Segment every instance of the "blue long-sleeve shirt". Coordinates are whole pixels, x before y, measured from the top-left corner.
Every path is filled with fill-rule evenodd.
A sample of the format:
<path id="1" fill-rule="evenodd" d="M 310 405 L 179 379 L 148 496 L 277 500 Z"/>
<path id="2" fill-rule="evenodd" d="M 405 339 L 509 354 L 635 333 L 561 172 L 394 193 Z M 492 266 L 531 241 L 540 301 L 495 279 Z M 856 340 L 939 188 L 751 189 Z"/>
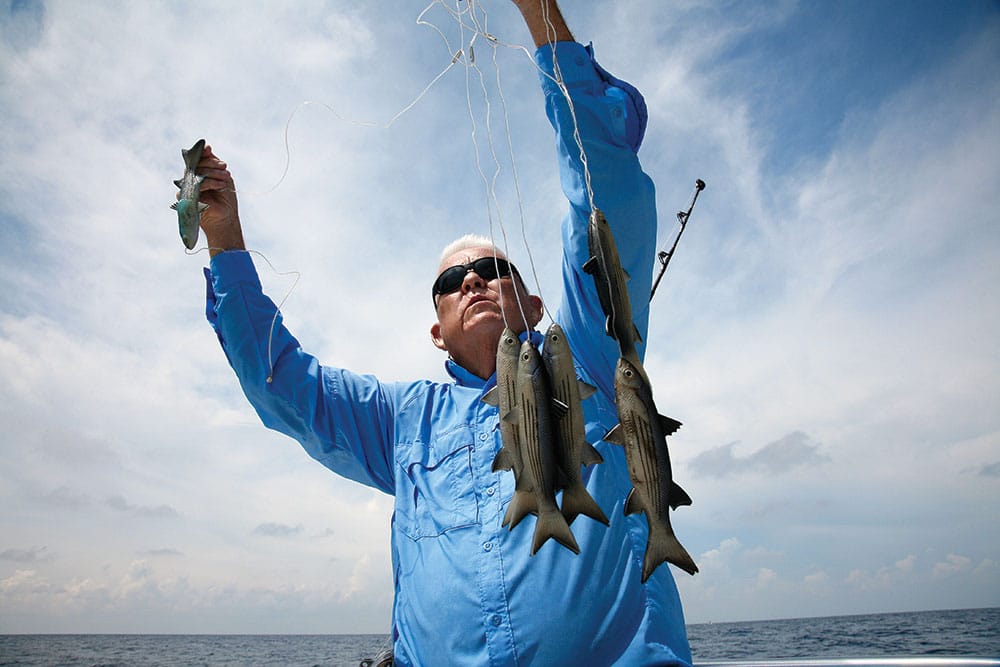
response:
<path id="1" fill-rule="evenodd" d="M 323 364 L 303 351 L 278 318 L 273 339 L 274 373 L 270 384 L 267 342 L 276 308 L 264 294 L 247 252 L 225 252 L 212 258 L 207 313 L 247 396 L 266 425 L 296 438 L 312 457 L 339 474 L 395 496 L 391 546 L 395 588 L 393 627 L 396 665 L 618 664 L 623 665 L 685 664 L 691 661 L 679 597 L 669 567 L 658 567 L 645 585 L 639 582 L 648 529 L 643 514 L 625 516 L 622 508 L 631 487 L 623 449 L 600 439 L 617 421 L 612 378 L 619 347 L 604 331 L 604 318 L 592 279 L 580 269 L 588 258 L 587 225 L 590 210 L 572 119 L 562 92 L 546 75 L 553 72 L 553 50 L 546 45 L 536 52 L 547 113 L 556 133 L 561 182 L 571 207 L 562 224 L 564 296 L 556 317 L 571 344 L 580 377 L 600 390 L 584 402 L 587 435 L 605 460 L 584 470 L 585 486 L 610 519 L 610 527 L 581 516 L 571 526 L 581 551 L 578 556 L 551 540 L 531 557 L 532 519 L 510 530 L 500 525 L 515 488 L 511 472 L 492 473 L 492 463 L 501 446 L 498 410 L 480 400 L 496 379 L 483 380 L 452 361 L 445 362 L 453 382 L 387 382 Z M 596 205 L 603 210 L 613 230 L 623 266 L 629 272 L 634 321 L 645 338 L 656 222 L 653 184 L 643 172 L 636 155 L 646 124 L 646 109 L 638 91 L 598 67 L 589 48 L 563 41 L 554 52 L 572 100 L 587 158 Z"/>

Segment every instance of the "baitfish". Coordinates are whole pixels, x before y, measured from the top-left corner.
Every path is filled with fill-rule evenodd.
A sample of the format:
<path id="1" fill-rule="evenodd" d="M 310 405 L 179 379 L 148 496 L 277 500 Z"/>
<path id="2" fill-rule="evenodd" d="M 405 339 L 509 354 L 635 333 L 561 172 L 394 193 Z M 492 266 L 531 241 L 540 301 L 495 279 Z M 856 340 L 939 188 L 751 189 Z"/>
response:
<path id="1" fill-rule="evenodd" d="M 483 396 L 482 401 L 499 408 L 501 437 L 503 445 L 493 461 L 493 473 L 503 469 L 513 471 L 515 478 L 515 492 L 506 512 L 502 525 L 514 528 L 530 511 L 530 503 L 525 503 L 525 498 L 531 498 L 532 489 L 525 487 L 527 481 L 522 472 L 521 450 L 517 425 L 517 373 L 520 343 L 517 335 L 510 328 L 505 328 L 498 344 L 496 377 L 498 383 Z"/>
<path id="2" fill-rule="evenodd" d="M 518 402 L 519 417 L 517 421 L 522 457 L 522 474 L 526 479 L 526 487 L 532 490 L 530 498 L 525 498 L 525 503 L 537 516 L 531 552 L 532 556 L 551 536 L 578 555 L 579 548 L 566 520 L 555 502 L 555 487 L 557 471 L 553 441 L 553 433 L 550 406 L 551 399 L 547 378 L 539 352 L 528 338 L 521 346 L 517 374 Z"/>
<path id="3" fill-rule="evenodd" d="M 182 178 L 174 181 L 175 185 L 180 189 L 179 200 L 169 207 L 177 211 L 180 235 L 185 246 L 189 250 L 194 248 L 198 240 L 199 230 L 200 213 L 209 206 L 199 201 L 201 184 L 204 180 L 203 176 L 197 175 L 196 170 L 201 158 L 205 143 L 205 139 L 200 139 L 189 149 L 181 151 L 185 164 L 185 170 Z"/>
<path id="4" fill-rule="evenodd" d="M 666 436 L 673 434 L 682 425 L 678 421 L 659 414 L 653 401 L 651 389 L 643 374 L 627 358 L 620 358 L 616 367 L 615 382 L 616 401 L 620 422 L 603 439 L 624 446 L 630 476 L 634 486 L 627 498 L 624 510 L 626 515 L 639 512 L 645 512 L 649 530 L 649 535 L 643 563 L 642 582 L 646 581 L 656 567 L 665 560 L 693 575 L 699 570 L 688 553 L 677 539 L 670 524 L 669 509 L 691 504 L 691 498 L 673 481 Z"/>
<path id="5" fill-rule="evenodd" d="M 588 228 L 588 245 L 590 257 L 581 268 L 593 277 L 601 306 L 606 316 L 606 333 L 617 341 L 623 354 L 632 350 L 636 342 L 641 342 L 642 338 L 633 321 L 631 304 L 626 285 L 629 276 L 623 269 L 612 232 L 603 213 L 595 207 L 591 212 Z"/>
<path id="6" fill-rule="evenodd" d="M 580 471 L 581 465 L 590 465 L 603 462 L 601 455 L 586 439 L 582 401 L 597 392 L 595 387 L 583 382 L 577 378 L 572 354 L 562 329 L 557 323 L 552 323 L 545 335 L 542 355 L 551 384 L 553 421 L 555 429 L 557 449 L 557 459 L 564 476 L 564 486 L 561 511 L 569 525 L 581 513 L 607 525 L 609 521 L 601 508 L 592 497 L 584 485 Z"/>

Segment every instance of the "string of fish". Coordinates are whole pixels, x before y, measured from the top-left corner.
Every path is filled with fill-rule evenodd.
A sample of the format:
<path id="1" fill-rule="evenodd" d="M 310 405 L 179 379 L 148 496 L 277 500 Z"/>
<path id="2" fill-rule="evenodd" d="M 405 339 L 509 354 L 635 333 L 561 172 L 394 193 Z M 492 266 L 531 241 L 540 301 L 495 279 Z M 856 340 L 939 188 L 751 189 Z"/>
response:
<path id="1" fill-rule="evenodd" d="M 575 552 L 579 551 L 568 525 L 580 512 L 607 524 L 607 518 L 586 491 L 579 474 L 580 466 L 602 461 L 600 455 L 584 437 L 581 401 L 595 391 L 588 385 L 578 387 L 571 356 L 560 354 L 559 345 L 565 341 L 556 323 L 548 329 L 543 347 L 549 378 L 543 378 L 537 352 L 529 340 L 516 349 L 518 340 L 508 324 L 497 348 L 497 387 L 484 399 L 500 407 L 503 446 L 494 464 L 494 470 L 513 470 L 516 490 L 503 521 L 512 530 L 528 512 L 537 515 L 532 554 L 551 536 Z M 553 80 L 562 92 L 572 118 L 591 212 L 587 236 L 592 258 L 582 268 L 592 275 L 607 320 L 606 331 L 619 345 L 620 359 L 616 368 L 615 397 L 620 422 L 605 435 L 606 441 L 625 446 L 633 486 L 625 505 L 625 513 L 645 512 L 650 532 L 641 575 L 644 582 L 658 565 L 668 561 L 693 574 L 698 568 L 675 536 L 669 521 L 669 509 L 692 503 L 689 496 L 672 479 L 666 436 L 674 433 L 681 423 L 659 414 L 653 401 L 650 382 L 634 345 L 642 340 L 632 320 L 631 305 L 612 230 L 595 204 L 587 160 L 571 99 L 565 87 L 557 59 L 553 58 Z M 469 63 L 483 77 L 471 54 L 476 35 L 486 34 L 495 56 L 498 41 L 483 30 L 485 21 L 476 21 L 475 2 L 469 2 L 466 11 L 473 21 Z M 498 210 L 498 223 L 507 248 L 507 238 L 495 199 L 495 179 L 500 167 L 493 146 L 487 105 L 487 133 L 495 168 L 493 182 L 488 182 L 480 166 L 480 174 Z M 556 474 L 564 476 L 562 516 L 557 514 L 551 492 L 561 487 L 551 472 L 553 448 L 560 456 Z M 555 28 L 545 16 L 550 38 L 549 47 L 554 49 Z M 568 368 L 556 368 L 554 362 L 568 357 Z M 553 441 L 553 429 L 559 442 L 558 450 L 544 443 Z M 497 87 L 503 99 L 497 67 Z M 490 215 L 490 232 L 493 239 L 493 219 Z M 516 168 L 512 168 L 518 194 Z M 461 9 L 454 15 L 461 21 Z"/>
<path id="2" fill-rule="evenodd" d="M 496 384 L 482 399 L 499 408 L 502 447 L 494 462 L 493 471 L 510 470 L 515 476 L 515 492 L 502 522 L 511 530 L 528 514 L 537 515 L 531 550 L 532 555 L 551 537 L 576 553 L 580 550 L 569 526 L 581 513 L 607 525 L 607 516 L 585 488 L 580 467 L 602 462 L 600 455 L 586 439 L 581 401 L 597 389 L 578 380 L 571 353 L 559 326 L 553 322 L 545 334 L 541 353 L 531 340 L 531 325 L 516 287 L 513 291 L 523 326 L 515 328 L 506 318 L 504 300 L 511 297 L 501 282 L 500 288 L 501 306 L 506 327 L 498 344 Z M 541 297 L 540 281 L 526 236 L 523 206 L 497 52 L 500 46 L 522 50 L 534 66 L 532 55 L 523 46 L 505 44 L 487 31 L 487 14 L 478 2 L 457 3 L 452 15 L 459 24 L 464 44 L 469 33 L 465 59 L 468 105 L 477 170 L 484 185 L 491 243 L 497 248 L 497 232 L 503 240 L 503 253 L 509 256 L 510 243 L 495 188 L 502 168 L 493 137 L 493 113 L 485 75 L 475 57 L 475 43 L 480 39 L 491 48 L 496 91 L 499 99 L 522 237 L 537 290 Z M 488 177 L 480 159 L 479 127 L 472 103 L 472 88 L 476 85 L 484 103 L 485 145 L 493 171 Z M 526 340 L 522 343 L 514 330 L 526 330 Z M 555 500 L 556 492 L 562 490 L 561 508 Z"/>

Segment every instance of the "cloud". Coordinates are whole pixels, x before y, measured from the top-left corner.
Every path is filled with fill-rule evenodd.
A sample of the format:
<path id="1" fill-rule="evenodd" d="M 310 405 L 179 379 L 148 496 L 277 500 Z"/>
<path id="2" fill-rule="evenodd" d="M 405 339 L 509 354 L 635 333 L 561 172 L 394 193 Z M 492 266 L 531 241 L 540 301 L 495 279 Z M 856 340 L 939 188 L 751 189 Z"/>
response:
<path id="1" fill-rule="evenodd" d="M 819 465 L 829 463 L 831 458 L 819 452 L 819 445 L 813 444 L 806 434 L 800 431 L 795 431 L 745 457 L 739 457 L 733 453 L 735 442 L 702 452 L 691 460 L 688 465 L 694 474 L 705 477 L 723 477 L 751 472 L 758 472 L 766 474 L 782 474 L 798 467 Z"/>
<path id="2" fill-rule="evenodd" d="M 253 530 L 253 534 L 271 537 L 285 538 L 294 536 L 299 534 L 304 530 L 301 524 L 292 526 L 278 523 L 264 523 L 259 525 Z"/>
<path id="3" fill-rule="evenodd" d="M 178 516 L 178 512 L 173 508 L 167 505 L 151 506 L 137 506 L 129 504 L 124 497 L 118 495 L 114 495 L 107 498 L 106 503 L 108 506 L 117 511 L 129 513 L 139 517 L 148 518 L 173 518 Z"/>
<path id="4" fill-rule="evenodd" d="M 72 489 L 66 486 L 61 486 L 49 491 L 32 496 L 39 505 L 56 509 L 77 509 L 91 505 L 91 498 L 86 494 Z"/>
<path id="5" fill-rule="evenodd" d="M 987 477 L 1000 477 L 1000 462 L 996 462 L 994 463 L 982 465 L 979 471 L 979 475 Z"/>
<path id="6" fill-rule="evenodd" d="M 44 561 L 48 561 L 54 559 L 54 555 L 47 552 L 47 547 L 33 547 L 26 549 L 19 549 L 13 548 L 0 551 L 0 560 L 10 561 L 17 563 L 32 563 Z"/>
<path id="7" fill-rule="evenodd" d="M 935 564 L 933 568 L 933 576 L 939 578 L 946 577 L 950 577 L 969 570 L 972 564 L 972 559 L 965 556 L 954 554 L 948 554 L 945 560 Z"/>
<path id="8" fill-rule="evenodd" d="M 473 162 L 462 71 L 457 66 L 388 131 L 344 123 L 319 105 L 304 107 L 287 126 L 291 161 L 285 181 L 265 195 L 283 171 L 285 123 L 303 99 L 321 99 L 347 118 L 385 122 L 451 60 L 435 34 L 377 3 L 298 11 L 276 3 L 234 13 L 234 5 L 17 2 L 0 11 L 0 141 L 6 152 L 0 167 L 0 363 L 7 381 L 0 386 L 0 521 L 5 528 L 4 564 L 32 568 L 0 573 L 0 624 L 24 631 L 382 631 L 391 610 L 392 580 L 388 534 L 392 499 L 344 481 L 311 460 L 289 438 L 264 429 L 248 406 L 202 313 L 204 255 L 183 255 L 169 203 L 181 169 L 179 149 L 206 135 L 236 173 L 248 243 L 303 277 L 283 309 L 299 341 L 324 361 L 392 379 L 446 379 L 425 332 L 432 316 L 425 296 L 439 247 L 464 231 L 487 231 L 481 183 Z M 655 300 L 646 361 L 662 409 L 686 422 L 671 443 L 678 469 L 696 477 L 682 537 L 703 570 L 696 578 L 678 577 L 689 620 L 855 612 L 898 605 L 967 605 L 998 589 L 994 537 L 982 520 L 996 507 L 998 390 L 994 348 L 1000 321 L 995 301 L 998 197 L 997 20 L 990 16 L 962 35 L 946 26 L 920 49 L 945 45 L 933 64 L 878 90 L 822 92 L 830 125 L 816 129 L 801 103 L 825 76 L 809 72 L 776 40 L 777 58 L 762 63 L 757 44 L 794 25 L 799 46 L 830 32 L 801 24 L 798 3 L 732 7 L 639 1 L 568 6 L 581 36 L 593 35 L 602 64 L 642 88 L 652 116 L 641 158 L 654 178 L 662 219 L 688 203 L 695 176 L 709 184 Z M 544 259 L 558 241 L 562 201 L 533 68 L 516 52 L 506 85 L 529 238 L 552 307 L 559 263 Z M 498 10 L 490 27 L 502 36 L 524 37 L 515 12 Z M 291 282 L 258 261 L 266 290 L 279 299 Z M 869 58 L 862 41 L 849 43 L 877 78 L 886 59 Z M 322 525 L 351 540 L 320 539 Z M 166 549 L 161 520 L 175 517 Z M 800 147 L 813 131 L 823 141 Z"/>
<path id="9" fill-rule="evenodd" d="M 161 548 L 157 549 L 146 550 L 142 555 L 157 557 L 168 557 L 183 556 L 184 554 L 179 550 L 171 548 Z"/>

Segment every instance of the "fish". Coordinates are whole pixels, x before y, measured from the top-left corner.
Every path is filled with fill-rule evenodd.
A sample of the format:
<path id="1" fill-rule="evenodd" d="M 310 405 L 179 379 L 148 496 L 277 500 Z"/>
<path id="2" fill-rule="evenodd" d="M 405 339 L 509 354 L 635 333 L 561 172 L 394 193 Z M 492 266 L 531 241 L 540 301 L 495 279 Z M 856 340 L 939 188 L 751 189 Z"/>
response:
<path id="1" fill-rule="evenodd" d="M 513 528 L 529 513 L 530 503 L 525 502 L 525 498 L 530 498 L 532 489 L 526 488 L 527 480 L 522 472 L 521 449 L 517 425 L 519 414 L 517 407 L 517 371 L 520 352 L 520 342 L 517 334 L 509 328 L 505 328 L 498 343 L 496 377 L 496 385 L 485 394 L 481 400 L 499 408 L 502 447 L 495 457 L 492 468 L 493 472 L 504 470 L 513 472 L 515 479 L 515 492 L 501 525 Z"/>
<path id="2" fill-rule="evenodd" d="M 579 547 L 568 525 L 555 500 L 555 486 L 557 471 L 553 441 L 553 427 L 550 409 L 550 393 L 547 377 L 540 354 L 529 338 L 521 345 L 518 363 L 517 380 L 518 395 L 517 422 L 522 458 L 522 474 L 526 479 L 524 488 L 532 488 L 531 496 L 522 500 L 528 509 L 535 512 L 537 516 L 531 551 L 532 556 L 549 538 L 553 538 L 578 555 Z"/>
<path id="3" fill-rule="evenodd" d="M 602 463 L 603 457 L 586 438 L 582 401 L 597 392 L 595 387 L 578 379 L 571 350 L 560 325 L 554 322 L 545 333 L 542 356 L 550 380 L 552 409 L 558 463 L 564 478 L 561 511 L 569 525 L 581 513 L 609 526 L 609 519 L 584 486 L 580 470 L 581 466 Z"/>
<path id="4" fill-rule="evenodd" d="M 699 568 L 675 536 L 670 522 L 669 509 L 690 504 L 691 500 L 687 493 L 673 481 L 666 436 L 674 434 L 681 425 L 679 421 L 659 414 L 653 401 L 651 388 L 643 375 L 629 359 L 620 358 L 616 366 L 615 379 L 616 403 L 620 422 L 603 437 L 605 441 L 624 446 L 629 474 L 634 486 L 627 497 L 624 509 L 626 515 L 641 512 L 645 513 L 649 529 L 648 540 L 643 562 L 642 578 L 643 584 L 661 562 L 670 562 L 693 576 Z"/>
<path id="5" fill-rule="evenodd" d="M 193 249 L 198 242 L 200 216 L 201 212 L 208 208 L 208 205 L 199 201 L 201 185 L 205 178 L 195 172 L 201 159 L 205 143 L 205 139 L 200 139 L 189 149 L 181 151 L 185 164 L 185 170 L 182 178 L 173 182 L 180 190 L 179 199 L 169 207 L 177 211 L 180 236 L 185 246 L 189 250 Z"/>
<path id="6" fill-rule="evenodd" d="M 591 212 L 588 227 L 588 247 L 591 257 L 583 264 L 582 269 L 593 277 L 601 306 L 606 318 L 605 327 L 606 333 L 617 341 L 623 354 L 631 353 L 636 343 L 642 341 L 642 337 L 633 320 L 631 304 L 626 284 L 629 276 L 622 266 L 611 229 L 603 213 L 595 206 Z"/>

